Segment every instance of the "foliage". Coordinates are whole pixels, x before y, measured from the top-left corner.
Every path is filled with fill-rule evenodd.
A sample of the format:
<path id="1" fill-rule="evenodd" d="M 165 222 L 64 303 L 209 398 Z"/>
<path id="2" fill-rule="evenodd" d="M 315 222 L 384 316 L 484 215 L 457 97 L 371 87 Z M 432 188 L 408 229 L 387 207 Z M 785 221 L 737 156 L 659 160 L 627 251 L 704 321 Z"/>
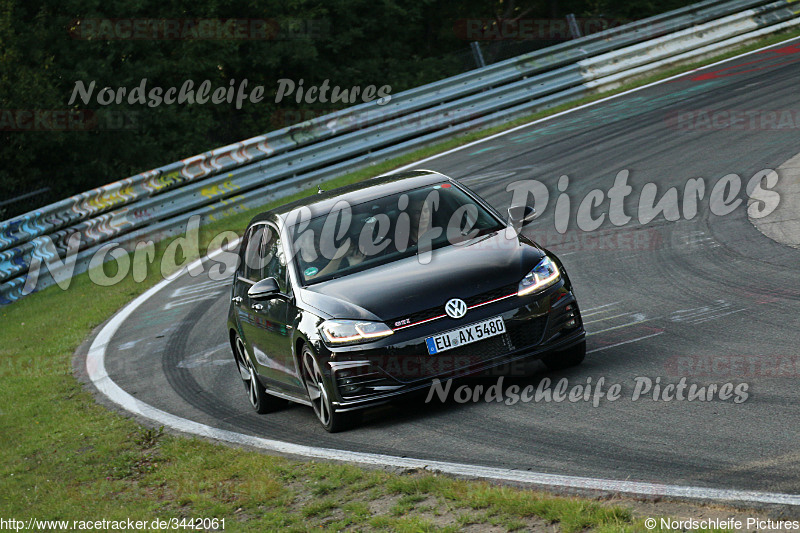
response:
<path id="1" fill-rule="evenodd" d="M 274 103 L 279 79 L 304 80 L 305 87 L 328 83 L 343 88 L 390 85 L 394 93 L 448 76 L 472 67 L 468 44 L 454 29 L 457 20 L 473 18 L 563 17 L 567 15 L 641 18 L 688 2 L 680 0 L 657 4 L 649 0 L 530 0 L 519 2 L 505 0 L 450 2 L 443 0 L 298 0 L 293 2 L 216 0 L 0 0 L 0 183 L 0 201 L 48 186 L 50 194 L 34 199 L 40 205 L 186 157 L 282 127 L 346 105 L 317 102 L 305 103 L 286 98 L 279 104 Z M 80 21 L 103 19 L 164 19 L 184 21 L 196 19 L 271 19 L 285 29 L 294 29 L 296 38 L 254 39 L 138 39 L 79 38 Z M 213 87 L 227 87 L 231 79 L 265 87 L 266 93 L 260 103 L 246 102 L 240 110 L 230 103 L 197 105 L 182 104 L 153 106 L 126 103 L 101 106 L 95 97 L 100 88 L 134 88 L 145 78 L 149 87 L 179 87 L 188 79 L 198 84 L 209 79 Z M 9 131 L 20 125 L 18 110 L 71 110 L 98 111 L 101 121 L 86 131 Z M 77 81 L 96 82 L 95 95 L 88 104 L 78 99 L 68 105 Z M 518 43 L 520 51 L 549 44 L 541 42 Z M 3 219 L 18 214 L 12 206 L 6 206 Z"/>

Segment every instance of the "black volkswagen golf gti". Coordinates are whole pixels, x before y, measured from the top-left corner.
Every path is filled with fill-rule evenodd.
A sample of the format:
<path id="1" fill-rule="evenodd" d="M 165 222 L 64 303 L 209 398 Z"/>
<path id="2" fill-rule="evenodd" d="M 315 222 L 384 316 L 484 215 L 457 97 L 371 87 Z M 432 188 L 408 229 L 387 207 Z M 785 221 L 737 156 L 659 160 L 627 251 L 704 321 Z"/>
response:
<path id="1" fill-rule="evenodd" d="M 531 206 L 509 207 L 508 222 L 484 200 L 464 186 L 437 172 L 418 170 L 375 178 L 352 186 L 321 193 L 258 215 L 248 226 L 239 251 L 240 259 L 232 289 L 228 328 L 233 353 L 252 405 L 259 414 L 277 409 L 289 400 L 311 406 L 325 430 L 334 432 L 345 427 L 352 413 L 429 387 L 436 378 L 443 380 L 505 368 L 520 360 L 541 358 L 551 370 L 579 364 L 585 356 L 585 332 L 567 273 L 558 258 L 521 234 L 521 227 L 535 216 Z"/>

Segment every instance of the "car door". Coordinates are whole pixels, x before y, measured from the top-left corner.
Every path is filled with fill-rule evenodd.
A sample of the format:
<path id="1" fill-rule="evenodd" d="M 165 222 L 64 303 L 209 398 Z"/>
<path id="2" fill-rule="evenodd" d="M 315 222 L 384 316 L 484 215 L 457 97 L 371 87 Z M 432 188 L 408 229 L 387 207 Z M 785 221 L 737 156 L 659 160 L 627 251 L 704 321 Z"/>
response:
<path id="1" fill-rule="evenodd" d="M 264 379 L 266 385 L 272 384 L 282 388 L 298 391 L 304 391 L 292 352 L 292 324 L 297 313 L 291 288 L 283 243 L 275 227 L 268 223 L 263 233 L 262 254 L 264 265 L 260 272 L 260 279 L 272 277 L 277 281 L 281 294 L 269 299 L 249 299 L 250 307 L 253 319 L 253 325 L 249 340 L 258 366 L 257 371 Z"/>
<path id="2" fill-rule="evenodd" d="M 242 261 L 237 270 L 233 291 L 232 300 L 241 330 L 242 336 L 249 348 L 252 340 L 256 335 L 256 312 L 252 309 L 248 291 L 255 283 L 260 280 L 264 266 L 263 254 L 264 236 L 266 225 L 262 223 L 253 225 L 246 231 L 243 241 Z M 253 356 L 250 360 L 257 364 Z M 250 349 L 250 356 L 254 355 Z"/>

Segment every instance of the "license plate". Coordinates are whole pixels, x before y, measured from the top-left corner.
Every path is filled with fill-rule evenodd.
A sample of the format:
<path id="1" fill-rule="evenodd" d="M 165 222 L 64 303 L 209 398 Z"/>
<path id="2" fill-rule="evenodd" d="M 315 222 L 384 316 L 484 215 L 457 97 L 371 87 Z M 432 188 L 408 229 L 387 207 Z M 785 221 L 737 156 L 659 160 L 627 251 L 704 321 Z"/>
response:
<path id="1" fill-rule="evenodd" d="M 475 323 L 434 336 L 426 339 L 426 343 L 429 354 L 436 354 L 451 349 L 505 333 L 505 325 L 501 316 L 497 316 L 480 322 Z"/>

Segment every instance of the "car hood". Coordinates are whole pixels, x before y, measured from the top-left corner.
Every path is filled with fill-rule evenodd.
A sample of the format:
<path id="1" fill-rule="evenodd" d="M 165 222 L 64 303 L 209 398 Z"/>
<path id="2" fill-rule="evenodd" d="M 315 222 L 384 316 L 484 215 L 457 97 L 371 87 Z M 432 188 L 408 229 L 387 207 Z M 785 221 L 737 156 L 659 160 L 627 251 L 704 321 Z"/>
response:
<path id="1" fill-rule="evenodd" d="M 466 298 L 508 285 L 517 283 L 543 258 L 544 252 L 524 236 L 507 237 L 504 229 L 458 246 L 448 246 L 432 251 L 428 264 L 422 264 L 419 256 L 414 256 L 339 278 L 305 287 L 300 296 L 306 303 L 333 317 L 340 318 L 387 321 L 444 304 L 451 298 Z"/>

